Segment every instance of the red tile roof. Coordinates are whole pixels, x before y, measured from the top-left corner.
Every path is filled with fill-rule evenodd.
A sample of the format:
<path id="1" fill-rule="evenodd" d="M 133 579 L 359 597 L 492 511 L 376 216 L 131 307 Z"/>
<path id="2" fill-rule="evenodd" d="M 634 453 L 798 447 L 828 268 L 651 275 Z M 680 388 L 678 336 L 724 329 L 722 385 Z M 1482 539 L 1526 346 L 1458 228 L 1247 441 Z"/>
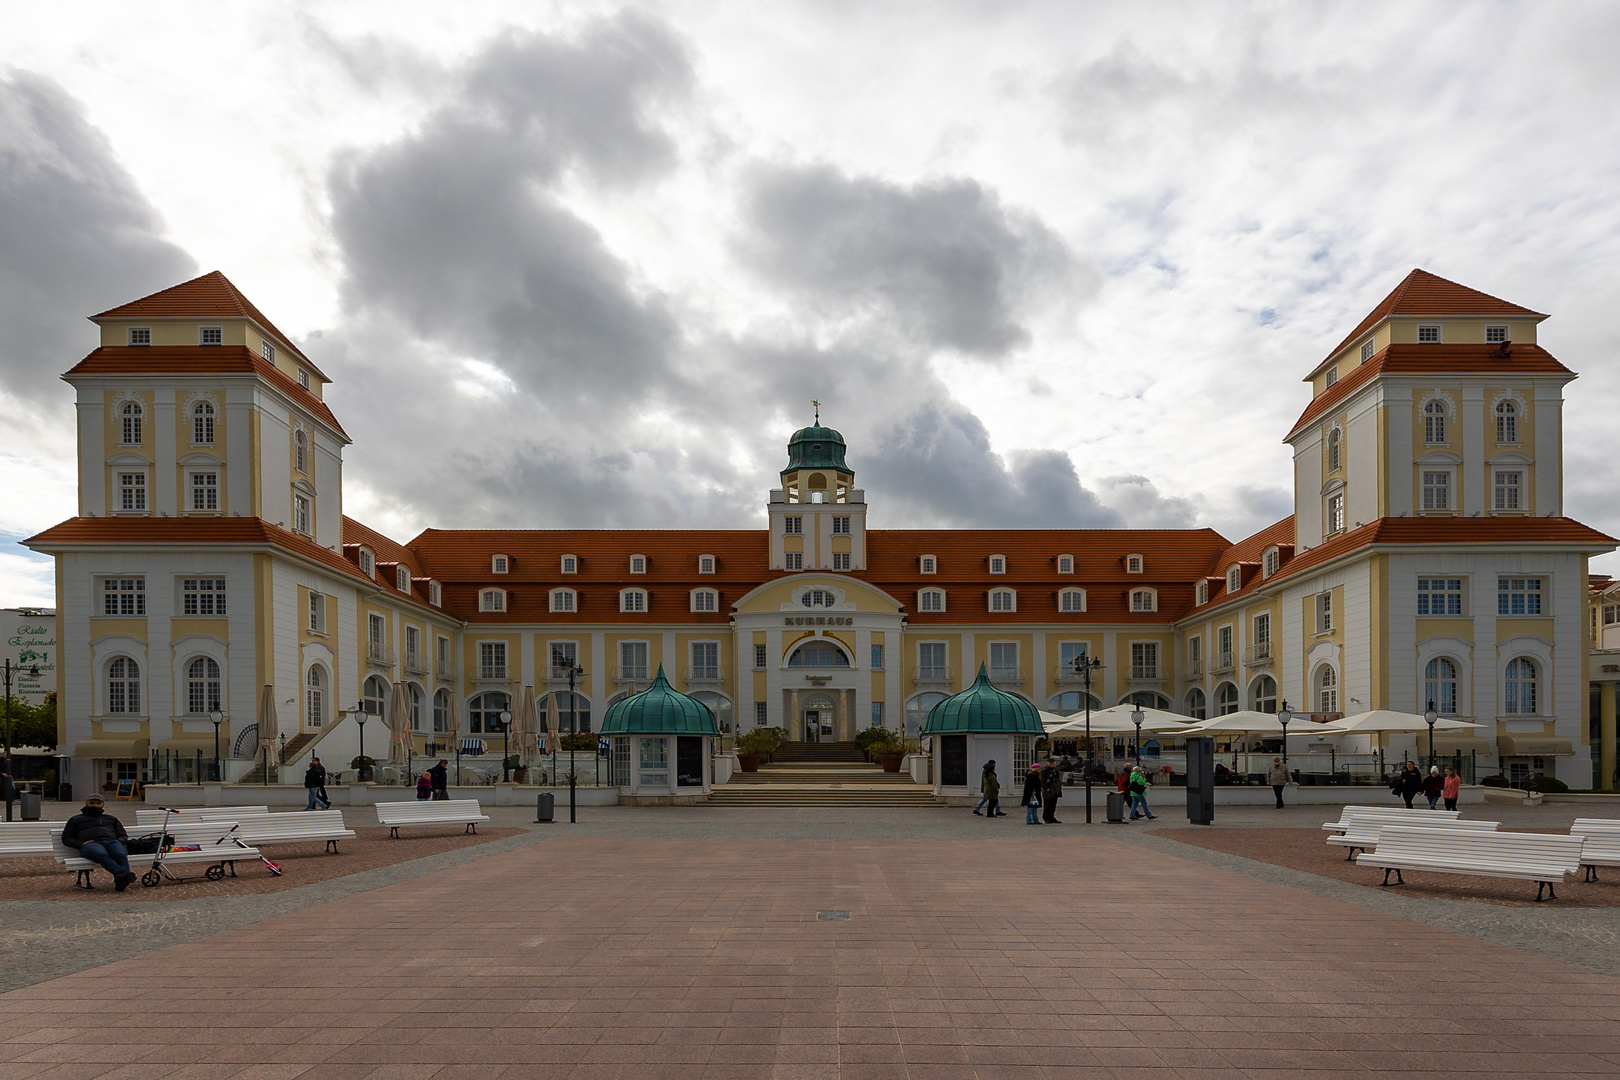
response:
<path id="1" fill-rule="evenodd" d="M 1330 352 L 1323 362 L 1337 355 L 1350 344 L 1385 318 L 1396 315 L 1441 317 L 1450 316 L 1491 316 L 1545 318 L 1542 314 L 1437 276 L 1421 269 L 1414 269 Z"/>
<path id="2" fill-rule="evenodd" d="M 248 318 L 278 339 L 325 381 L 325 377 L 292 340 L 272 323 L 218 270 L 95 315 L 91 319 L 190 318 Z"/>
<path id="3" fill-rule="evenodd" d="M 1222 604 L 1230 597 L 1249 595 L 1258 586 L 1266 581 L 1261 574 L 1264 551 L 1275 545 L 1279 550 L 1279 567 L 1286 566 L 1293 556 L 1295 540 L 1295 518 L 1291 515 L 1243 540 L 1221 553 L 1210 570 L 1209 604 Z M 1224 593 L 1226 569 L 1235 563 L 1244 566 L 1241 589 L 1235 594 Z M 1195 609 L 1198 605 L 1189 605 L 1189 610 Z"/>
<path id="4" fill-rule="evenodd" d="M 1538 345 L 1518 343 L 1505 344 L 1432 344 L 1396 344 L 1388 346 L 1313 399 L 1298 418 L 1285 441 L 1293 438 L 1302 428 L 1380 374 L 1395 375 L 1449 374 L 1454 375 L 1525 375 L 1558 374 L 1574 376 L 1573 372 Z"/>
<path id="5" fill-rule="evenodd" d="M 275 366 L 244 346 L 103 346 L 94 350 L 66 373 L 63 378 L 78 375 L 181 375 L 254 374 L 264 379 L 334 429 L 347 441 L 348 437 L 334 415 L 323 401 Z"/>

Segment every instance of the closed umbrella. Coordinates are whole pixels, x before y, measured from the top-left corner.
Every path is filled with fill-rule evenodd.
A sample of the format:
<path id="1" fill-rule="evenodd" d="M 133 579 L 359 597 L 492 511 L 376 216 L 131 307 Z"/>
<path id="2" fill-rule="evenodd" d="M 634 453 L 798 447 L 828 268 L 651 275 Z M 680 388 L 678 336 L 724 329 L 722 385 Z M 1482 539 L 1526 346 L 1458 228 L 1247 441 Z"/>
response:
<path id="1" fill-rule="evenodd" d="M 509 734 L 510 744 L 515 750 L 521 765 L 526 766 L 530 762 L 534 730 L 537 725 L 535 719 L 536 703 L 532 685 L 524 685 L 521 691 L 511 724 L 511 730 Z"/>
<path id="2" fill-rule="evenodd" d="M 390 732 L 390 741 L 387 760 L 390 765 L 404 765 L 408 763 L 410 728 L 410 720 L 407 694 L 404 684 L 396 682 L 393 686 L 388 705 L 387 721 Z"/>
<path id="3" fill-rule="evenodd" d="M 461 750 L 461 723 L 459 715 L 459 703 L 453 690 L 449 696 L 449 705 L 446 715 L 446 737 L 454 752 L 456 763 L 456 785 L 460 785 L 459 770 L 459 762 Z"/>
<path id="4" fill-rule="evenodd" d="M 263 686 L 259 700 L 256 719 L 260 752 L 264 759 L 264 784 L 269 785 L 269 754 L 275 747 L 279 728 L 272 685 L 267 684 Z"/>

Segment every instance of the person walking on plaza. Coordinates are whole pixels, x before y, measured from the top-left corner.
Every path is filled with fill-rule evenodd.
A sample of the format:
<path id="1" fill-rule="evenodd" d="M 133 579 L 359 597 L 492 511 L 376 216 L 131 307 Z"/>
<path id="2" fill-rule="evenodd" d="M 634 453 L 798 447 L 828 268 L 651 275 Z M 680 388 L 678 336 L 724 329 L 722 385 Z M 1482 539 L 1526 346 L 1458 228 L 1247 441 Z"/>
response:
<path id="1" fill-rule="evenodd" d="M 428 772 L 432 779 L 432 799 L 440 801 L 448 800 L 447 785 L 448 773 L 446 759 L 440 759 Z"/>
<path id="2" fill-rule="evenodd" d="M 1423 780 L 1423 792 L 1428 802 L 1429 810 L 1436 810 L 1444 788 L 1444 779 L 1440 776 L 1438 767 L 1431 765 L 1429 773 Z"/>
<path id="3" fill-rule="evenodd" d="M 326 778 L 326 772 L 318 757 L 312 757 L 304 778 L 304 784 L 307 794 L 306 811 L 323 810 L 328 809 L 330 804 L 324 797 L 324 786 Z"/>
<path id="4" fill-rule="evenodd" d="M 93 794 L 86 797 L 82 811 L 66 821 L 61 836 L 64 846 L 77 850 L 80 856 L 100 865 L 112 875 L 117 892 L 123 892 L 137 877 L 130 870 L 127 846 L 128 835 L 122 822 L 115 816 L 106 812 L 103 797 Z"/>
<path id="5" fill-rule="evenodd" d="M 1157 816 L 1152 813 L 1147 801 L 1148 778 L 1140 766 L 1133 766 L 1130 773 L 1127 787 L 1130 801 L 1130 819 L 1134 820 L 1143 815 L 1151 821 Z"/>
<path id="6" fill-rule="evenodd" d="M 983 816 L 990 818 L 1007 815 L 1000 809 L 999 800 L 999 779 L 995 770 L 995 760 L 986 763 L 981 784 L 981 790 L 986 808 Z"/>
<path id="7" fill-rule="evenodd" d="M 1413 808 L 1413 798 L 1423 790 L 1423 780 L 1414 763 L 1408 760 L 1392 786 L 1391 792 L 1403 798 L 1406 808 Z"/>
<path id="8" fill-rule="evenodd" d="M 1272 786 L 1275 796 L 1275 808 L 1284 809 L 1283 793 L 1285 788 L 1291 780 L 1290 772 L 1280 757 L 1274 757 L 1267 774 L 1267 783 Z"/>
<path id="9" fill-rule="evenodd" d="M 1452 766 L 1448 766 L 1445 771 L 1445 775 L 1442 786 L 1442 793 L 1446 810 L 1451 811 L 1456 810 L 1460 791 L 1460 777 Z"/>
<path id="10" fill-rule="evenodd" d="M 429 801 L 432 797 L 432 779 L 429 772 L 425 771 L 418 776 L 416 783 L 416 800 L 421 801 Z"/>
<path id="11" fill-rule="evenodd" d="M 985 778 L 995 769 L 993 760 L 983 766 L 981 778 L 981 798 L 973 811 L 974 816 L 981 816 L 984 809 L 990 801 L 989 797 L 985 792 Z"/>
<path id="12" fill-rule="evenodd" d="M 1051 766 L 1044 770 L 1039 763 L 1033 763 L 1026 774 L 1021 795 L 1021 803 L 1026 809 L 1026 825 L 1041 825 L 1039 813 L 1042 803 L 1042 771 L 1051 771 Z"/>
<path id="13" fill-rule="evenodd" d="M 1062 823 L 1055 817 L 1056 805 L 1062 794 L 1062 779 L 1060 771 L 1054 768 L 1047 768 L 1042 770 L 1040 778 L 1044 823 Z"/>

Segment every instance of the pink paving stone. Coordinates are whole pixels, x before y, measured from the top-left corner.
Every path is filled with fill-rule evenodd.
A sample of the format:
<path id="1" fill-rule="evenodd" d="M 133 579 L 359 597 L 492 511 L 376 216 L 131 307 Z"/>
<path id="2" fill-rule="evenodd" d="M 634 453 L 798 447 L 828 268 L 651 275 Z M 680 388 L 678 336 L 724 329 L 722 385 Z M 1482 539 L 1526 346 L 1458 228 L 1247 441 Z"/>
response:
<path id="1" fill-rule="evenodd" d="M 1620 980 L 1358 907 L 1102 839 L 1077 840 L 1054 861 L 1051 845 L 1017 840 L 740 844 L 721 841 L 561 838 L 0 996 L 0 1016 L 16 1021 L 0 1038 L 0 1057 L 11 1080 L 297 1080 L 381 1080 L 835 1078 L 1255 1077 L 1515 1074 L 1620 1075 Z M 90 1010 L 105 1022 L 93 1036 L 78 1020 Z M 851 911 L 848 922 L 817 921 L 828 908 Z"/>

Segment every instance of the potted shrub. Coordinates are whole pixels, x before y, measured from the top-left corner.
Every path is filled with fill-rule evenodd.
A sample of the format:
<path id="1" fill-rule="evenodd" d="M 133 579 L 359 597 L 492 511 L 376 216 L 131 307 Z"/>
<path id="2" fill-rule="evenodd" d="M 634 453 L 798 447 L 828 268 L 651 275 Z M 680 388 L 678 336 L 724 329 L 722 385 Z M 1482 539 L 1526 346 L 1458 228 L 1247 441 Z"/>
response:
<path id="1" fill-rule="evenodd" d="M 736 743 L 739 766 L 742 772 L 757 772 L 762 762 L 773 753 L 781 741 L 775 728 L 755 728 L 738 737 Z"/>
<path id="2" fill-rule="evenodd" d="M 350 761 L 350 767 L 356 770 L 357 774 L 356 782 L 363 783 L 372 781 L 375 760 L 369 756 L 358 755 Z"/>
<path id="3" fill-rule="evenodd" d="M 855 740 L 856 746 L 864 755 L 868 762 L 873 761 L 872 747 L 874 743 L 886 741 L 888 734 L 886 730 L 879 726 L 871 726 L 856 733 Z"/>
<path id="4" fill-rule="evenodd" d="M 899 773 L 906 753 L 906 742 L 894 732 L 883 730 L 882 737 L 871 742 L 869 749 L 871 755 L 881 766 L 885 773 Z"/>

